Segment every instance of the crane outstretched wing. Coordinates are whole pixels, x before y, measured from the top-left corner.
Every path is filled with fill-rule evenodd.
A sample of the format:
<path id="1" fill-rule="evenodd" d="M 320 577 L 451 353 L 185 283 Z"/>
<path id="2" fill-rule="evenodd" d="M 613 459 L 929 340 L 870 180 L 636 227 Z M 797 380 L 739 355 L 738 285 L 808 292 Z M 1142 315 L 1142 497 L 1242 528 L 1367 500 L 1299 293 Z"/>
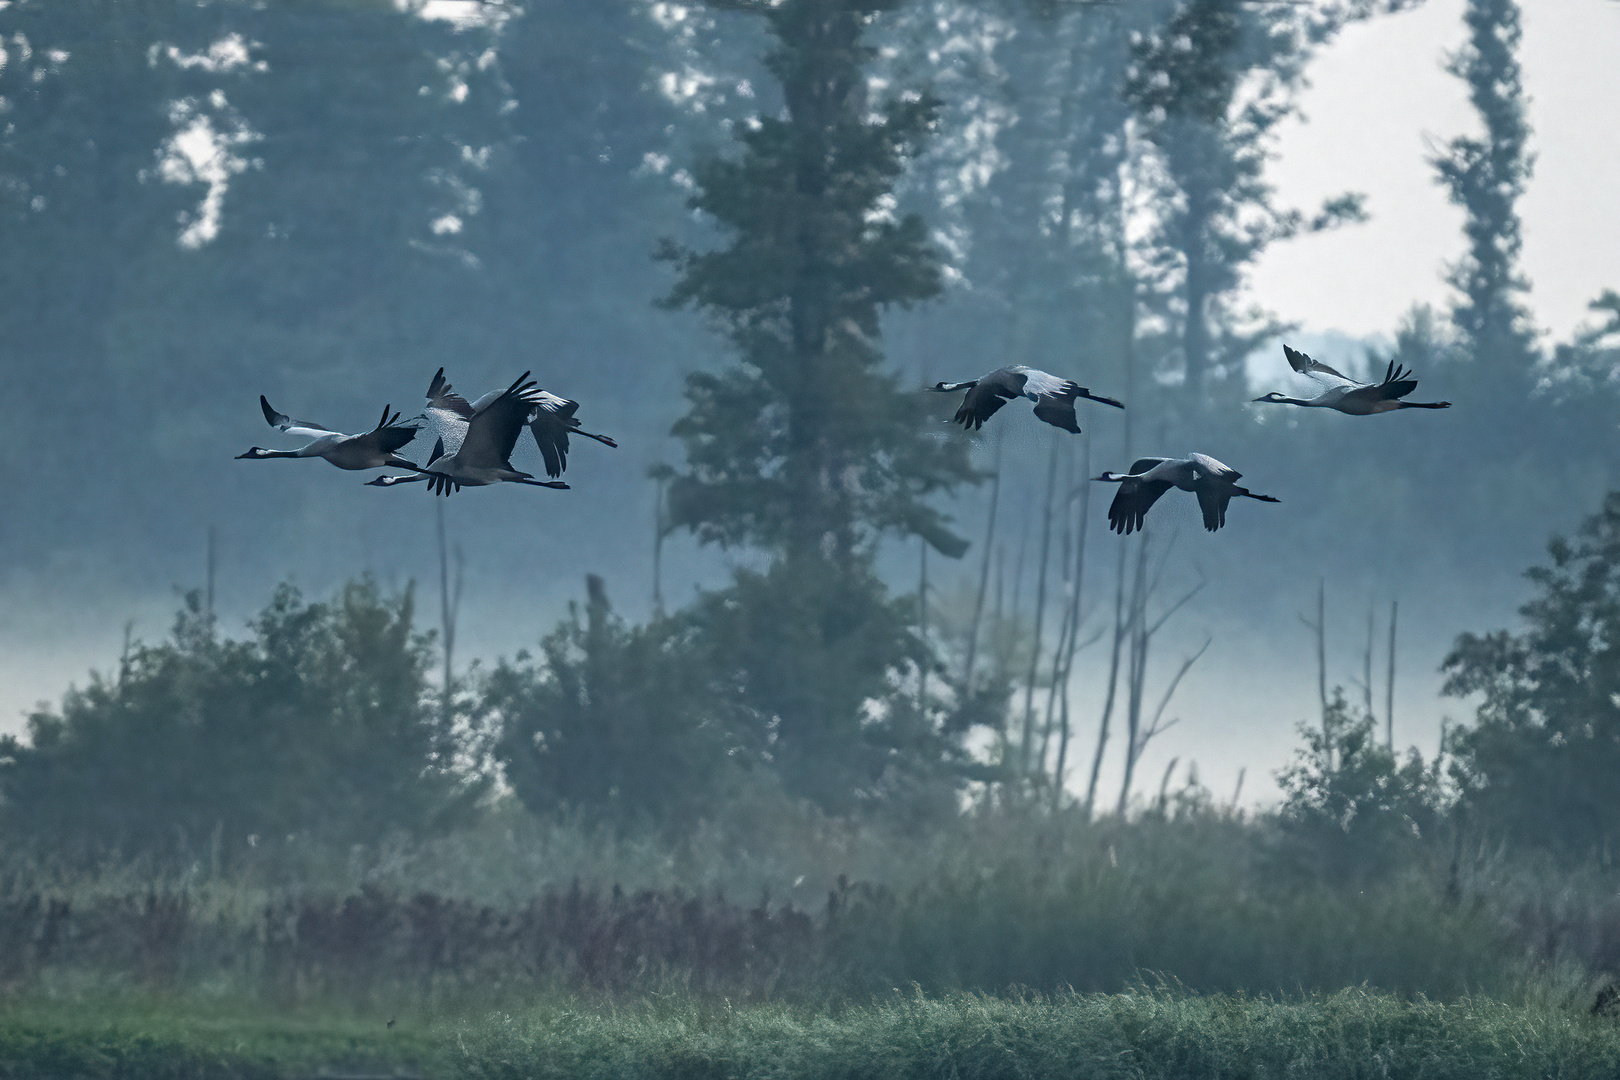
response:
<path id="1" fill-rule="evenodd" d="M 1315 360 L 1305 353 L 1293 349 L 1285 344 L 1284 348 L 1285 356 L 1293 370 L 1297 373 L 1306 375 L 1330 387 L 1348 386 L 1355 387 L 1366 385 L 1348 377 L 1330 366 Z"/>
<path id="2" fill-rule="evenodd" d="M 1110 529 L 1122 535 L 1126 535 L 1143 528 L 1145 515 L 1154 503 L 1173 486 L 1169 481 L 1145 481 L 1129 478 L 1120 482 L 1120 486 L 1109 507 Z"/>
<path id="3" fill-rule="evenodd" d="M 981 381 L 968 390 L 952 421 L 963 424 L 966 429 L 977 430 L 1007 402 L 1020 394 L 987 385 Z"/>
<path id="4" fill-rule="evenodd" d="M 262 410 L 268 424 L 284 433 L 312 439 L 334 434 L 342 434 L 324 426 L 309 421 L 295 420 L 286 414 L 275 411 L 270 405 L 265 396 L 261 394 L 260 401 Z"/>
<path id="5" fill-rule="evenodd" d="M 1357 399 L 1372 402 L 1399 399 L 1413 392 L 1419 384 L 1410 371 L 1398 365 L 1391 359 L 1381 382 L 1373 384 L 1367 384 L 1345 395 L 1346 399 Z"/>

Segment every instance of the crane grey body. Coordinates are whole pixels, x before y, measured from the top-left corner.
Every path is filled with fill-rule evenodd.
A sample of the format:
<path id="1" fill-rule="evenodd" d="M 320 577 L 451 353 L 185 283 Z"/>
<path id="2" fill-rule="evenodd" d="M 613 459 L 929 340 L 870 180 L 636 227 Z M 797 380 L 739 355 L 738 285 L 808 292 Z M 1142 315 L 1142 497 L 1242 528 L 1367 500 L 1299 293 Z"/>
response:
<path id="1" fill-rule="evenodd" d="M 1314 360 L 1308 355 L 1283 345 L 1285 356 L 1296 373 L 1310 376 L 1326 387 L 1323 393 L 1311 399 L 1294 398 L 1273 392 L 1253 400 L 1260 402 L 1292 404 L 1297 406 L 1329 408 L 1352 415 L 1368 415 L 1409 408 L 1441 409 L 1451 407 L 1448 401 L 1422 403 L 1399 400 L 1416 389 L 1417 380 L 1411 377 L 1411 372 L 1399 367 L 1391 360 L 1382 381 L 1375 383 L 1362 383 L 1348 378 L 1329 366 Z"/>
<path id="2" fill-rule="evenodd" d="M 559 481 L 541 481 L 513 467 L 509 460 L 518 438 L 535 407 L 540 393 L 526 371 L 504 391 L 493 391 L 470 403 L 452 391 L 441 367 L 430 384 L 424 420 L 441 428 L 429 461 L 412 476 L 380 476 L 368 482 L 369 486 L 388 487 L 424 479 L 433 493 L 447 495 L 464 487 L 509 482 L 566 490 L 570 485 Z M 446 452 L 446 436 L 454 441 L 453 449 Z"/>
<path id="3" fill-rule="evenodd" d="M 274 451 L 255 446 L 236 459 L 298 458 L 319 457 L 344 470 L 359 470 L 386 467 L 417 469 L 415 464 L 398 456 L 396 452 L 411 441 L 418 434 L 415 426 L 398 424 L 399 413 L 390 414 L 390 406 L 385 406 L 379 424 L 371 431 L 359 434 L 342 434 L 313 423 L 295 420 L 274 410 L 262 394 L 261 407 L 268 423 L 283 433 L 311 438 L 310 442 L 296 450 Z"/>
<path id="4" fill-rule="evenodd" d="M 1042 371 L 1019 365 L 1000 368 L 972 381 L 951 383 L 940 382 L 927 389 L 942 392 L 967 391 L 962 404 L 950 422 L 962 423 L 966 429 L 976 430 L 1007 402 L 1025 396 L 1035 403 L 1034 413 L 1039 419 L 1069 432 L 1080 434 L 1074 403 L 1081 397 L 1121 409 L 1125 406 L 1117 400 L 1093 394 L 1085 387 Z"/>
<path id="5" fill-rule="evenodd" d="M 1206 529 L 1213 532 L 1225 524 L 1227 506 L 1232 498 L 1240 496 L 1268 502 L 1280 502 L 1277 498 L 1252 492 L 1234 483 L 1243 475 L 1208 455 L 1194 453 L 1183 459 L 1155 457 L 1137 459 L 1128 474 L 1104 472 L 1094 480 L 1119 483 L 1120 487 L 1109 508 L 1110 529 L 1124 535 L 1143 528 L 1146 513 L 1162 495 L 1173 487 L 1194 493 L 1197 497 Z"/>

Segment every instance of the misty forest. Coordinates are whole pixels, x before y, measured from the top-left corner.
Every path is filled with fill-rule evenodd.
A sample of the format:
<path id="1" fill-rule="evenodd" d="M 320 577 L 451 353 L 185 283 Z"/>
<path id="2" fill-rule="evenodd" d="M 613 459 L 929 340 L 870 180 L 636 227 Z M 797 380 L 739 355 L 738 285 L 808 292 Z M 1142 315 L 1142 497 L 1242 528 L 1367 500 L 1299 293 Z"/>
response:
<path id="1" fill-rule="evenodd" d="M 0 361 L 13 394 L 0 580 L 0 1076 L 1613 1076 L 1620 1067 L 1620 353 L 1620 293 L 1597 287 L 1568 332 L 1537 319 L 1520 218 L 1538 166 L 1519 0 L 1459 0 L 1458 47 L 1431 60 L 1469 110 L 1462 129 L 1408 135 L 1458 226 L 1450 255 L 1423 268 L 1444 290 L 1367 336 L 1281 318 L 1252 280 L 1272 250 L 1368 226 L 1381 207 L 1352 186 L 1296 206 L 1273 176 L 1317 59 L 1425 0 L 9 0 L 0 3 Z M 1312 271 L 1352 295 L 1362 273 L 1326 262 Z"/>

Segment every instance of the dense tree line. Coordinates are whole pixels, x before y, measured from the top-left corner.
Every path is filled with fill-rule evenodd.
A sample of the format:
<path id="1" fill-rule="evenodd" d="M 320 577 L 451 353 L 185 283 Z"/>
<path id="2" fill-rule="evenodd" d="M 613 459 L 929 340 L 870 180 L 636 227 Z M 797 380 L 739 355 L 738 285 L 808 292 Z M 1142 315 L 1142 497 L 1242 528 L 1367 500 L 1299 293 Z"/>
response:
<path id="1" fill-rule="evenodd" d="M 412 592 L 389 596 L 365 579 L 313 604 L 283 585 L 239 641 L 219 633 L 193 593 L 164 643 L 131 643 L 114 674 L 100 675 L 29 718 L 28 737 L 0 740 L 0 821 L 10 844 L 60 856 L 155 855 L 194 858 L 255 846 L 368 844 L 440 833 L 485 812 L 497 778 L 533 814 L 583 813 L 586 819 L 677 836 L 700 819 L 804 800 L 835 812 L 952 818 L 967 779 L 1007 784 L 1016 776 L 977 764 L 953 734 L 899 693 L 845 705 L 834 687 L 786 733 L 767 689 L 750 686 L 745 658 L 757 644 L 746 614 L 804 601 L 790 591 L 748 596 L 773 587 L 764 576 L 741 574 L 735 586 L 686 611 L 634 626 L 613 614 L 601 579 L 589 579 L 587 602 L 542 642 L 540 650 L 473 671 L 448 700 L 428 678 L 434 638 L 417 630 Z M 1302 724 L 1295 761 L 1278 774 L 1285 800 L 1266 823 L 1278 870 L 1349 886 L 1422 871 L 1455 877 L 1459 845 L 1506 840 L 1521 851 L 1609 860 L 1616 813 L 1610 793 L 1620 738 L 1614 622 L 1620 609 L 1620 494 L 1571 539 L 1553 538 L 1550 564 L 1528 571 L 1539 595 L 1523 609 L 1525 630 L 1461 635 L 1447 661 L 1449 694 L 1483 696 L 1476 720 L 1453 731 L 1437 759 L 1398 753 L 1381 738 L 1376 718 L 1335 695 L 1320 723 Z M 1175 793 L 1163 788 L 1145 812 L 1221 816 L 1195 778 Z M 855 646 L 807 648 L 835 679 L 866 663 Z M 886 710 L 852 732 L 836 727 L 839 706 Z M 834 718 L 818 730 L 803 725 L 815 715 Z"/>

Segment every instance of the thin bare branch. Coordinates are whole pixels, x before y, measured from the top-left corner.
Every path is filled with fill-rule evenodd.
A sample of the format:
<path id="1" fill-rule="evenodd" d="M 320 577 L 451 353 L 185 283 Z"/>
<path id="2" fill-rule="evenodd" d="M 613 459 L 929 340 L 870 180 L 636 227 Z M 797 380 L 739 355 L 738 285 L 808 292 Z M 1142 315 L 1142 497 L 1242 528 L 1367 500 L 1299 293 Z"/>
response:
<path id="1" fill-rule="evenodd" d="M 1160 726 L 1160 719 L 1177 689 L 1180 682 L 1196 662 L 1207 650 L 1212 642 L 1212 637 L 1206 637 L 1205 643 L 1193 654 L 1184 660 L 1179 670 L 1169 683 L 1143 739 L 1143 746 L 1154 735 L 1168 729 L 1169 725 Z"/>
<path id="2" fill-rule="evenodd" d="M 1146 631 L 1150 635 L 1155 633 L 1182 607 L 1206 587 L 1208 579 L 1203 579 L 1160 616 Z"/>

